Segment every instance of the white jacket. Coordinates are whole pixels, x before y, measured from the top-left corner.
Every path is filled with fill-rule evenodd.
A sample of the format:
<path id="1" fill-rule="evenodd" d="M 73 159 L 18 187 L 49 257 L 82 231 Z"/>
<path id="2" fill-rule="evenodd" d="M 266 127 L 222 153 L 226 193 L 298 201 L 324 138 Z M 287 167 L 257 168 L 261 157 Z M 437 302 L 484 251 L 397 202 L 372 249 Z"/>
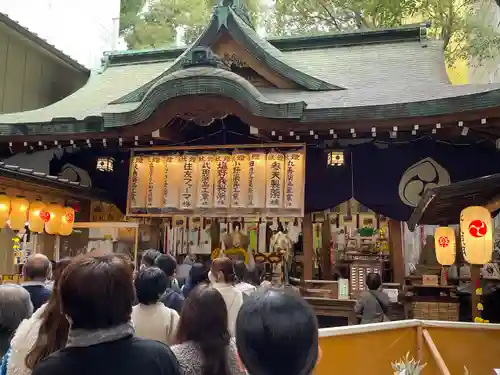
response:
<path id="1" fill-rule="evenodd" d="M 228 329 L 230 333 L 233 338 L 235 336 L 236 320 L 239 310 L 242 306 L 243 300 L 242 292 L 233 286 L 229 284 L 219 283 L 213 283 L 212 286 L 220 292 L 226 304 L 228 315 Z"/>
<path id="2" fill-rule="evenodd" d="M 176 311 L 165 306 L 161 301 L 152 305 L 146 305 L 140 304 L 133 307 L 131 318 L 134 325 L 136 335 L 143 338 L 159 341 L 167 345 L 173 344 L 174 338 L 176 332 L 179 319 L 179 315 Z"/>
<path id="3" fill-rule="evenodd" d="M 44 304 L 28 319 L 26 319 L 21 323 L 16 331 L 12 340 L 11 341 L 11 352 L 7 367 L 7 375 L 30 375 L 32 371 L 26 367 L 25 362 L 26 357 L 33 347 L 37 339 L 42 322 L 42 315 L 48 304 Z"/>

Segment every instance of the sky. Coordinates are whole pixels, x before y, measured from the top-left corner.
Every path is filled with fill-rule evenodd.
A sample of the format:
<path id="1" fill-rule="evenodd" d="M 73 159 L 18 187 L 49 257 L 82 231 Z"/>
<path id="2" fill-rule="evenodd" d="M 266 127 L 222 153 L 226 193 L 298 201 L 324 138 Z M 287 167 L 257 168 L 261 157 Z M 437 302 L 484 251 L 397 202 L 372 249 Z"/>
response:
<path id="1" fill-rule="evenodd" d="M 120 0 L 0 0 L 0 11 L 16 21 L 22 26 L 35 33 L 65 53 L 85 66 L 92 69 L 99 67 L 103 52 L 115 49 L 123 49 L 123 45 L 119 41 L 117 34 L 118 30 L 120 10 Z"/>

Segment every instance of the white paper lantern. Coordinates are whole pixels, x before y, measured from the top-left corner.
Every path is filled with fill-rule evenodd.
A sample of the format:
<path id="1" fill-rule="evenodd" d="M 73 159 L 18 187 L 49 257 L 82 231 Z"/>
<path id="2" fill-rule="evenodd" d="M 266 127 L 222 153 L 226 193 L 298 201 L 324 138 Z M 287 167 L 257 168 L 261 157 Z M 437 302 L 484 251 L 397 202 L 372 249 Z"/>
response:
<path id="1" fill-rule="evenodd" d="M 471 264 L 481 265 L 491 261 L 493 246 L 493 224 L 490 213 L 485 207 L 479 206 L 472 206 L 464 209 L 460 215 L 460 226 L 462 249 L 465 260 Z"/>
<path id="2" fill-rule="evenodd" d="M 434 234 L 435 242 L 435 246 L 436 256 L 438 263 L 442 265 L 447 266 L 454 264 L 456 255 L 456 244 L 455 231 L 450 227 L 437 227 Z"/>

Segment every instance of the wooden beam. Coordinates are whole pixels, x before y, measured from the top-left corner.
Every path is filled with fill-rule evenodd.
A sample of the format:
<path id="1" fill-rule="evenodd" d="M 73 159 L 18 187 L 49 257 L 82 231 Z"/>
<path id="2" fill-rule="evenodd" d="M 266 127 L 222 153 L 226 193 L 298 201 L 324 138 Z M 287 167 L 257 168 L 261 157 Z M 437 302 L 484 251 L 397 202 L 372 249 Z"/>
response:
<path id="1" fill-rule="evenodd" d="M 423 329 L 422 332 L 425 341 L 433 357 L 436 362 L 441 375 L 451 375 L 451 374 L 446 365 L 441 355 L 438 350 L 429 333 L 427 329 Z"/>
<path id="2" fill-rule="evenodd" d="M 423 331 L 421 326 L 418 326 L 417 329 L 417 361 L 421 363 L 423 363 L 423 358 L 424 358 L 423 354 L 424 344 Z"/>
<path id="3" fill-rule="evenodd" d="M 470 264 L 471 285 L 471 289 L 472 319 L 473 322 L 476 317 L 481 317 L 480 312 L 478 309 L 478 304 L 480 301 L 480 296 L 476 294 L 476 290 L 480 284 L 480 279 L 481 265 Z"/>
<path id="4" fill-rule="evenodd" d="M 403 248 L 402 237 L 401 222 L 395 220 L 389 219 L 389 236 L 390 252 L 390 256 L 393 272 L 393 282 L 403 284 L 404 282 L 405 271 L 404 264 L 404 252 Z"/>
<path id="5" fill-rule="evenodd" d="M 132 149 L 133 154 L 144 152 L 148 152 L 155 151 L 153 152 L 170 151 L 178 151 L 201 150 L 208 150 L 231 149 L 262 149 L 281 148 L 279 149 L 288 148 L 303 148 L 306 146 L 305 143 L 268 143 L 266 144 L 245 144 L 217 145 L 211 145 L 189 146 L 165 146 L 141 147 Z"/>

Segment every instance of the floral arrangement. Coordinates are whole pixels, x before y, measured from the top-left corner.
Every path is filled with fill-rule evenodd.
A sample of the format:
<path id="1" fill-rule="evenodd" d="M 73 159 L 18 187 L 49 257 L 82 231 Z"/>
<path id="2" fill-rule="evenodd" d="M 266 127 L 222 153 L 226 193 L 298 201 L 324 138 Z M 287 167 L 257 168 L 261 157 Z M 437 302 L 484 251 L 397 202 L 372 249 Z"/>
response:
<path id="1" fill-rule="evenodd" d="M 394 375 L 420 375 L 422 371 L 426 364 L 421 364 L 413 358 L 409 358 L 411 357 L 408 351 L 405 356 L 398 361 L 392 363 L 392 367 L 394 371 Z"/>

